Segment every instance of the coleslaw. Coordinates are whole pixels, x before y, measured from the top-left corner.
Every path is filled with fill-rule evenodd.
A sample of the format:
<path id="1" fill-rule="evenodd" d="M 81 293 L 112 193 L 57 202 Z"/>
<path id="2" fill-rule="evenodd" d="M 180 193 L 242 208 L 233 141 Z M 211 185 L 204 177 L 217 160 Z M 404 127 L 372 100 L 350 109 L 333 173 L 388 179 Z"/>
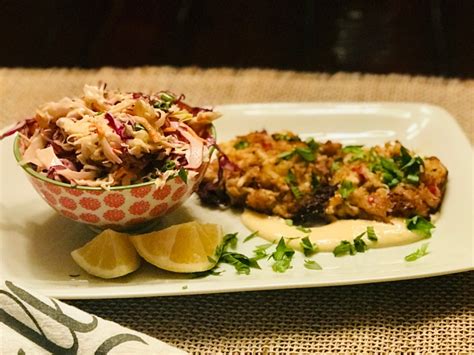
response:
<path id="1" fill-rule="evenodd" d="M 83 96 L 72 98 L 66 97 L 56 102 L 49 102 L 38 108 L 34 117 L 21 121 L 0 135 L 0 139 L 17 132 L 19 133 L 19 148 L 22 155 L 21 165 L 28 164 L 38 172 L 51 179 L 80 186 L 101 187 L 105 189 L 115 186 L 124 186 L 151 181 L 155 181 L 157 185 L 163 185 L 169 178 L 180 175 L 183 170 L 196 175 L 199 170 L 209 159 L 209 149 L 215 143 L 211 133 L 212 121 L 221 115 L 209 109 L 190 106 L 184 102 L 184 95 L 178 96 L 166 91 L 150 94 L 144 94 L 139 92 L 123 93 L 117 90 L 106 90 L 106 84 L 96 86 L 84 85 Z"/>

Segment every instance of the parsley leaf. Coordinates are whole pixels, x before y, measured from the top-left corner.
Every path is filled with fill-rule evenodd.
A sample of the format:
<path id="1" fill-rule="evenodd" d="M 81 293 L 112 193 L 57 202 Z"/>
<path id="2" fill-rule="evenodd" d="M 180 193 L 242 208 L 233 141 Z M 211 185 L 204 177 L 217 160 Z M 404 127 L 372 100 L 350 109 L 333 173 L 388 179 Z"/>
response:
<path id="1" fill-rule="evenodd" d="M 351 181 L 345 180 L 340 184 L 340 186 L 338 192 L 340 193 L 342 198 L 346 200 L 349 196 L 355 189 Z"/>
<path id="2" fill-rule="evenodd" d="M 375 231 L 373 226 L 368 226 L 366 231 L 368 239 L 371 241 L 378 241 L 378 237 L 376 236 Z"/>
<path id="3" fill-rule="evenodd" d="M 294 150 L 290 151 L 284 152 L 278 155 L 279 160 L 280 159 L 289 160 L 295 153 L 295 151 Z"/>
<path id="4" fill-rule="evenodd" d="M 171 160 L 167 160 L 162 166 L 160 169 L 161 172 L 166 172 L 164 171 L 175 169 L 176 165 L 176 163 L 175 162 Z"/>
<path id="5" fill-rule="evenodd" d="M 237 237 L 238 233 L 237 232 L 235 233 L 229 233 L 224 236 L 223 241 L 223 251 L 226 251 L 228 247 L 235 250 L 237 246 L 238 239 Z"/>
<path id="6" fill-rule="evenodd" d="M 258 235 L 258 231 L 256 231 L 250 234 L 245 238 L 243 242 L 246 242 L 252 239 Z"/>
<path id="7" fill-rule="evenodd" d="M 259 265 L 255 259 L 251 259 L 244 255 L 239 253 L 231 253 L 227 252 L 222 255 L 220 260 L 225 263 L 232 265 L 236 270 L 238 274 L 243 274 L 250 275 L 250 268 L 255 268 L 260 269 Z"/>
<path id="8" fill-rule="evenodd" d="M 296 179 L 296 177 L 292 171 L 290 169 L 285 179 L 286 182 L 290 188 L 291 191 L 295 198 L 298 200 L 302 197 L 302 194 L 298 187 Z"/>
<path id="9" fill-rule="evenodd" d="M 271 247 L 274 244 L 270 243 L 265 244 L 261 245 L 260 245 L 255 248 L 253 252 L 255 255 L 255 259 L 257 260 L 262 259 L 268 256 L 269 256 L 267 249 Z"/>
<path id="10" fill-rule="evenodd" d="M 352 155 L 350 161 L 360 160 L 364 160 L 366 156 L 366 154 L 362 147 L 364 147 L 361 145 L 347 145 L 349 146 L 345 146 L 342 150 L 343 153 L 350 154 Z"/>
<path id="11" fill-rule="evenodd" d="M 300 244 L 303 249 L 303 251 L 305 256 L 310 256 L 318 252 L 318 246 L 310 241 L 309 236 L 302 238 Z"/>
<path id="12" fill-rule="evenodd" d="M 348 241 L 347 240 L 343 240 L 333 251 L 334 256 L 338 257 L 341 256 L 345 255 L 349 253 L 350 255 L 354 255 L 356 254 L 356 250 L 354 246 Z"/>
<path id="13" fill-rule="evenodd" d="M 185 184 L 187 184 L 187 179 L 188 173 L 186 169 L 182 168 L 180 168 L 179 172 L 178 170 L 178 175 Z"/>
<path id="14" fill-rule="evenodd" d="M 404 259 L 409 262 L 415 261 L 416 260 L 430 253 L 427 251 L 429 243 L 425 243 L 418 249 L 414 252 L 406 256 L 405 257 Z"/>
<path id="15" fill-rule="evenodd" d="M 305 141 L 305 142 L 307 145 L 311 150 L 314 154 L 319 148 L 319 144 L 312 138 L 310 138 Z"/>
<path id="16" fill-rule="evenodd" d="M 233 147 L 238 150 L 239 150 L 249 147 L 249 145 L 250 145 L 248 141 L 244 140 L 239 140 L 241 141 L 236 142 Z"/>
<path id="17" fill-rule="evenodd" d="M 303 147 L 296 147 L 294 151 L 304 160 L 308 162 L 312 162 L 315 160 L 315 156 L 313 151 L 308 147 L 309 148 Z"/>
<path id="18" fill-rule="evenodd" d="M 272 269 L 276 272 L 282 273 L 291 268 L 291 261 L 295 251 L 287 247 L 285 243 L 283 236 L 279 242 L 274 253 L 270 256 L 276 261 L 272 266 Z"/>
<path id="19" fill-rule="evenodd" d="M 310 233 L 311 231 L 311 229 L 309 228 L 307 228 L 303 226 L 299 225 L 300 226 L 296 226 L 296 229 L 304 233 Z"/>
<path id="20" fill-rule="evenodd" d="M 305 259 L 304 266 L 306 268 L 312 270 L 322 270 L 322 268 L 317 262 L 313 260 Z"/>
<path id="21" fill-rule="evenodd" d="M 273 134 L 272 133 L 272 138 L 276 141 L 280 141 L 282 140 L 291 142 L 296 141 L 300 141 L 301 139 L 296 135 L 292 135 L 277 133 Z"/>
<path id="22" fill-rule="evenodd" d="M 362 253 L 366 251 L 368 249 L 367 245 L 363 239 L 362 241 L 362 238 L 365 234 L 367 232 L 364 232 L 354 238 L 353 242 L 355 250 L 358 252 Z"/>
<path id="23" fill-rule="evenodd" d="M 418 215 L 406 220 L 406 225 L 408 229 L 424 237 L 425 238 L 430 238 L 432 234 L 431 230 L 435 228 L 435 226 L 430 222 L 424 218 Z"/>

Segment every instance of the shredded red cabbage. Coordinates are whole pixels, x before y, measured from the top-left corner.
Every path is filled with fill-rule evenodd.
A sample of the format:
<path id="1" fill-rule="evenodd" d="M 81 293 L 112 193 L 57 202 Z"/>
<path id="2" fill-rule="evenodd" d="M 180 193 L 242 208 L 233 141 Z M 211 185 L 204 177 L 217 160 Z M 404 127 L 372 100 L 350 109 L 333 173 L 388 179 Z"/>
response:
<path id="1" fill-rule="evenodd" d="M 1 140 L 15 133 L 32 123 L 36 121 L 32 118 L 33 119 L 26 119 L 17 123 L 12 127 L 2 134 L 0 136 L 0 140 Z"/>
<path id="2" fill-rule="evenodd" d="M 108 125 L 120 136 L 122 140 L 131 138 L 126 134 L 125 129 L 125 125 L 121 122 L 113 117 L 111 114 L 107 112 L 104 117 L 108 120 Z"/>

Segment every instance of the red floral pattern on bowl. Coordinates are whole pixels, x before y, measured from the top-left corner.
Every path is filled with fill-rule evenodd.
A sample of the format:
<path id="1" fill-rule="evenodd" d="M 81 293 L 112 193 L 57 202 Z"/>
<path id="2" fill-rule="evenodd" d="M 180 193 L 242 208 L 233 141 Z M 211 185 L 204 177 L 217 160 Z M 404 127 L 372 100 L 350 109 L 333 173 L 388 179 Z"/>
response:
<path id="1" fill-rule="evenodd" d="M 48 180 L 42 176 L 43 184 L 38 184 L 39 177 L 30 174 L 26 174 L 31 183 L 42 198 L 59 213 L 67 218 L 101 228 L 112 227 L 120 230 L 142 225 L 159 217 L 180 206 L 192 193 L 202 175 L 195 172 L 189 172 L 187 185 L 178 177 L 168 180 L 163 186 L 157 187 L 153 181 L 147 185 L 140 185 L 100 191 L 82 187 L 74 187 Z"/>

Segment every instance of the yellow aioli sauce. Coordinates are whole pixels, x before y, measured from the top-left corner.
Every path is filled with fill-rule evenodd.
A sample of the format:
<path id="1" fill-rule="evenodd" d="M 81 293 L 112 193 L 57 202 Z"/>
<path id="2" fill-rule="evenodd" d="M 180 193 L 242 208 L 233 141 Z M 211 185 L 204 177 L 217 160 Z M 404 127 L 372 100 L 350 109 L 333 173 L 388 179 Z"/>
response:
<path id="1" fill-rule="evenodd" d="M 254 232 L 258 232 L 259 236 L 273 243 L 278 242 L 283 236 L 288 246 L 296 250 L 303 251 L 300 243 L 301 239 L 308 236 L 311 242 L 317 245 L 320 252 L 332 252 L 337 245 L 343 240 L 352 241 L 356 237 L 367 230 L 367 226 L 372 226 L 378 239 L 376 242 L 369 241 L 366 235 L 362 238 L 370 248 L 380 248 L 403 245 L 421 240 L 423 237 L 407 229 L 405 224 L 405 220 L 400 218 L 395 218 L 389 223 L 358 219 L 354 220 L 341 220 L 328 224 L 310 228 L 308 233 L 299 230 L 294 226 L 289 226 L 284 219 L 280 217 L 267 215 L 248 210 L 245 210 L 241 217 L 243 224 L 249 229 Z"/>

